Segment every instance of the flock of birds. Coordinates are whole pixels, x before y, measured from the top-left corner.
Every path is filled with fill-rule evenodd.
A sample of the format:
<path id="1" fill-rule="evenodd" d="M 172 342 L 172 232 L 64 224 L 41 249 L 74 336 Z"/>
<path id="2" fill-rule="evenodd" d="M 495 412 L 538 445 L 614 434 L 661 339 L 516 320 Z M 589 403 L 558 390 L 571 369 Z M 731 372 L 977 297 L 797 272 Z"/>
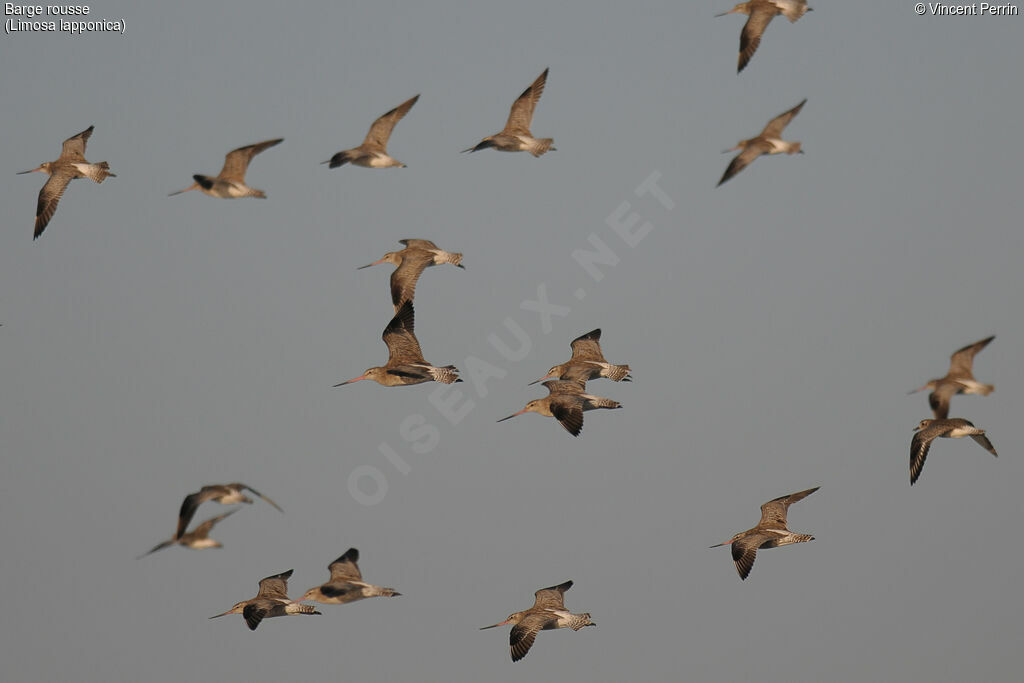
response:
<path id="1" fill-rule="evenodd" d="M 110 171 L 108 162 L 90 163 L 84 157 L 86 144 L 93 131 L 91 127 L 64 141 L 61 155 L 57 159 L 21 173 L 44 172 L 50 177 L 39 192 L 33 239 L 37 239 L 51 220 L 63 194 L 72 179 L 87 177 L 100 184 L 108 177 L 117 177 Z M 514 102 L 504 128 L 462 152 L 474 152 L 490 148 L 508 152 L 529 151 L 535 158 L 555 149 L 552 138 L 535 138 L 530 130 L 535 108 L 544 90 L 549 70 L 545 69 Z M 283 137 L 240 147 L 228 153 L 218 176 L 193 175 L 194 183 L 170 196 L 193 190 L 218 198 L 266 197 L 266 192 L 246 186 L 245 173 L 254 156 L 282 142 Z M 334 168 L 349 164 L 372 168 L 406 167 L 387 153 L 387 144 L 395 126 L 420 99 L 418 94 L 374 120 L 361 146 L 338 152 L 322 163 Z M 749 17 L 741 32 L 737 73 L 745 68 L 759 45 L 764 31 L 773 18 L 781 14 L 794 23 L 810 10 L 806 0 L 749 0 L 718 16 L 745 14 Z M 781 140 L 781 133 L 806 103 L 806 98 L 793 108 L 771 120 L 757 137 L 741 141 L 727 152 L 740 151 L 730 163 L 718 184 L 722 184 L 740 172 L 761 155 L 802 153 L 801 143 Z"/>
<path id="2" fill-rule="evenodd" d="M 436 366 L 425 360 L 414 330 L 414 298 L 417 282 L 426 268 L 447 263 L 463 269 L 461 253 L 447 252 L 427 239 L 404 239 L 402 248 L 360 268 L 389 263 L 396 266 L 389 279 L 393 315 L 381 336 L 389 351 L 387 362 L 335 387 L 369 379 L 389 388 L 433 381 L 449 384 L 462 381 L 455 365 Z M 581 434 L 584 411 L 621 408 L 620 402 L 586 392 L 586 382 L 604 377 L 616 382 L 632 381 L 630 366 L 609 364 L 600 348 L 601 329 L 595 329 L 571 341 L 572 357 L 531 384 L 542 382 L 549 393 L 499 422 L 530 412 L 554 418 L 573 436 Z M 359 551 L 352 547 L 329 565 L 330 580 L 305 592 L 298 600 L 289 599 L 287 586 L 292 570 L 261 579 L 257 595 L 212 618 L 241 613 L 248 627 L 254 631 L 265 617 L 321 614 L 305 601 L 340 605 L 371 597 L 402 595 L 393 589 L 364 582 L 358 566 Z M 992 454 L 997 452 L 983 431 L 964 418 L 949 418 L 951 398 L 957 394 L 989 395 L 995 387 L 976 381 L 972 372 L 974 356 L 995 338 L 990 336 L 954 352 L 948 373 L 913 391 L 931 390 L 929 401 L 935 417 L 919 422 L 910 449 L 910 484 L 917 482 L 934 439 L 970 437 Z M 21 173 L 44 172 L 50 176 L 38 195 L 34 239 L 39 237 L 52 219 L 60 199 L 72 179 L 86 177 L 100 183 L 113 175 L 107 162 L 89 163 L 84 150 L 93 130 L 92 126 L 65 141 L 59 159 Z M 817 491 L 816 487 L 772 499 L 762 505 L 759 524 L 713 547 L 731 544 L 732 558 L 741 580 L 747 579 L 759 550 L 814 540 L 813 535 L 790 532 L 787 522 L 788 507 Z M 594 624 L 589 613 L 574 614 L 565 608 L 564 595 L 573 581 L 535 591 L 535 605 L 485 629 L 511 624 L 510 649 L 513 662 L 525 657 L 539 631 L 560 628 L 578 630 Z M 187 530 L 199 507 L 205 502 L 252 504 L 246 490 L 283 512 L 274 501 L 243 483 L 208 485 L 186 497 L 180 506 L 175 534 L 139 558 L 175 544 L 197 550 L 222 546 L 209 536 L 214 527 L 238 509 L 212 517 Z M 463 151 L 472 152 L 490 148 L 506 152 L 528 151 L 536 158 L 554 149 L 552 138 L 535 138 L 530 130 L 534 111 L 547 83 L 547 68 L 513 103 L 505 128 Z M 218 176 L 193 175 L 193 184 L 170 195 L 196 190 L 217 198 L 266 197 L 266 192 L 247 186 L 244 176 L 254 156 L 284 141 L 279 137 L 229 151 Z M 387 153 L 387 144 L 395 126 L 418 101 L 418 94 L 374 120 L 361 146 L 337 152 L 325 162 L 332 169 L 348 164 L 371 168 L 405 167 Z M 805 0 L 749 0 L 720 15 L 745 14 L 749 17 L 741 32 L 737 73 L 748 65 L 770 20 L 781 14 L 794 23 L 810 10 Z M 771 120 L 756 137 L 741 141 L 729 151 L 737 151 L 717 185 L 725 183 L 761 155 L 802 153 L 801 143 L 781 140 L 782 132 L 803 107 L 807 99 Z"/>

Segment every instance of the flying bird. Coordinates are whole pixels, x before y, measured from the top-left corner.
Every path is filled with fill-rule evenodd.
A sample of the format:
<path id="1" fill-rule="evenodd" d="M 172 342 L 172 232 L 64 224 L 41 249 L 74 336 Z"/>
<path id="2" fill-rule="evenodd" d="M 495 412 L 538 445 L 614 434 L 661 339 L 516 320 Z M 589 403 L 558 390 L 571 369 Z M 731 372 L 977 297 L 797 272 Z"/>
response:
<path id="1" fill-rule="evenodd" d="M 401 120 L 418 100 L 418 94 L 384 114 L 374 121 L 361 145 L 355 148 L 341 151 L 333 155 L 331 159 L 322 163 L 329 164 L 329 168 L 337 168 L 347 163 L 370 168 L 403 167 L 407 165 L 388 155 L 386 150 L 388 141 L 397 122 Z"/>
<path id="2" fill-rule="evenodd" d="M 748 14 L 748 19 L 741 31 L 737 73 L 741 72 L 747 65 L 760 44 L 761 38 L 766 28 L 775 16 L 781 14 L 794 23 L 808 11 L 814 10 L 807 6 L 807 0 L 750 0 L 736 5 L 732 10 L 715 15 L 717 17 L 733 14 Z"/>
<path id="3" fill-rule="evenodd" d="M 564 607 L 564 593 L 574 585 L 572 580 L 565 583 L 535 591 L 535 605 L 527 610 L 511 614 L 506 620 L 480 629 L 483 630 L 513 624 L 510 634 L 510 646 L 512 662 L 518 661 L 524 658 L 532 646 L 539 631 L 561 628 L 572 628 L 575 632 L 586 626 L 597 625 L 592 621 L 590 613 L 573 614 Z"/>
<path id="4" fill-rule="evenodd" d="M 382 338 L 389 350 L 389 358 L 385 366 L 372 367 L 366 370 L 363 375 L 335 385 L 337 387 L 368 379 L 375 381 L 384 386 L 401 386 L 433 381 L 449 384 L 462 381 L 458 376 L 458 369 L 453 365 L 439 367 L 431 365 L 424 358 L 418 341 L 414 333 L 414 309 L 411 301 L 406 301 L 389 323 L 382 334 Z"/>
<path id="5" fill-rule="evenodd" d="M 731 161 L 719 182 L 718 187 L 740 172 L 761 155 L 769 155 L 783 153 L 790 154 L 803 153 L 800 142 L 789 142 L 781 139 L 782 132 L 795 116 L 799 113 L 806 102 L 806 98 L 796 106 L 771 120 L 757 137 L 740 141 L 736 146 L 724 151 L 729 152 L 741 150 L 739 154 Z"/>
<path id="6" fill-rule="evenodd" d="M 910 456 L 910 481 L 912 486 L 917 480 L 922 470 L 932 442 L 937 438 L 962 438 L 968 436 L 996 457 L 996 450 L 986 435 L 985 430 L 979 429 L 966 419 L 960 418 L 948 418 L 946 419 L 923 419 L 914 430 L 916 432 L 912 440 Z"/>
<path id="7" fill-rule="evenodd" d="M 933 379 L 921 387 L 908 393 L 912 394 L 927 389 L 933 390 L 929 396 L 929 403 L 937 419 L 941 420 L 948 417 L 951 397 L 956 394 L 975 394 L 988 396 L 994 389 L 994 385 L 980 383 L 974 377 L 972 372 L 974 356 L 988 345 L 996 337 L 993 335 L 957 350 L 951 357 L 949 372 L 945 377 Z"/>
<path id="8" fill-rule="evenodd" d="M 474 146 L 463 150 L 463 152 L 473 152 L 489 148 L 507 152 L 529 151 L 533 156 L 538 157 L 550 150 L 555 150 L 552 138 L 534 138 L 530 128 L 535 108 L 544 90 L 549 70 L 546 68 L 538 77 L 517 99 L 512 106 L 508 120 L 503 130 L 485 138 Z"/>
<path id="9" fill-rule="evenodd" d="M 326 583 L 308 590 L 297 602 L 311 600 L 326 604 L 345 604 L 368 598 L 381 596 L 388 597 L 402 595 L 393 588 L 382 587 L 364 582 L 357 563 L 359 559 L 359 550 L 351 548 L 329 565 L 330 580 Z"/>
<path id="10" fill-rule="evenodd" d="M 534 384 L 552 378 L 564 379 L 567 372 L 572 368 L 582 368 L 588 380 L 606 377 L 616 381 L 631 381 L 630 369 L 629 365 L 611 365 L 604 357 L 600 347 L 601 329 L 596 329 L 575 339 L 571 343 L 572 354 L 569 361 L 552 367 L 545 376 L 531 383 Z"/>
<path id="11" fill-rule="evenodd" d="M 220 548 L 223 544 L 209 537 L 209 533 L 216 524 L 237 511 L 236 508 L 225 513 L 204 521 L 189 532 L 181 534 L 160 543 L 144 554 L 137 557 L 139 559 L 167 547 L 174 545 L 179 545 L 193 549 Z"/>
<path id="12" fill-rule="evenodd" d="M 87 142 L 95 126 L 91 127 L 64 141 L 61 154 L 55 161 L 44 162 L 37 168 L 17 173 L 24 174 L 39 172 L 48 174 L 49 178 L 40 190 L 38 197 L 33 240 L 37 239 L 44 231 L 54 214 L 61 198 L 71 180 L 86 177 L 100 184 L 108 177 L 117 177 L 109 169 L 109 164 L 105 161 L 93 164 L 85 159 L 84 154 Z"/>
<path id="13" fill-rule="evenodd" d="M 406 301 L 413 301 L 416 285 L 421 274 L 428 267 L 445 263 L 449 263 L 463 269 L 461 253 L 450 253 L 439 248 L 432 241 L 423 239 L 403 239 L 399 241 L 406 247 L 400 251 L 388 252 L 380 259 L 357 269 L 363 269 L 384 263 L 390 263 L 397 266 L 390 276 L 390 287 L 395 312 L 396 314 Z"/>
<path id="14" fill-rule="evenodd" d="M 247 490 L 265 501 L 283 514 L 283 509 L 271 499 L 245 484 L 237 482 L 228 484 L 216 484 L 203 486 L 200 491 L 188 495 L 184 499 L 180 508 L 176 538 L 181 538 L 199 506 L 208 501 L 212 501 L 222 504 L 233 504 L 237 503 L 252 504 L 253 500 L 246 496 L 242 491 Z"/>
<path id="15" fill-rule="evenodd" d="M 259 592 L 255 598 L 237 603 L 227 612 L 209 617 L 211 619 L 238 613 L 242 614 L 250 630 L 255 630 L 264 618 L 277 617 L 298 614 L 322 614 L 312 606 L 291 601 L 287 595 L 287 581 L 291 576 L 294 570 L 289 570 L 283 573 L 264 578 L 259 583 Z"/>
<path id="16" fill-rule="evenodd" d="M 282 138 L 269 140 L 238 148 L 228 153 L 225 158 L 224 166 L 218 175 L 214 177 L 197 174 L 193 176 L 195 182 L 190 186 L 181 190 L 170 193 L 169 197 L 189 191 L 197 189 L 210 196 L 221 198 L 234 198 L 249 197 L 266 198 L 265 191 L 251 188 L 245 184 L 245 175 L 248 167 L 254 156 L 269 148 L 283 142 Z"/>
<path id="17" fill-rule="evenodd" d="M 762 513 L 760 522 L 751 529 L 738 533 L 728 541 L 711 546 L 716 547 L 732 544 L 732 557 L 741 580 L 747 579 L 755 560 L 758 548 L 771 548 L 814 540 L 812 535 L 792 533 L 787 527 L 787 512 L 790 505 L 817 491 L 820 487 L 814 488 L 780 497 L 767 502 L 761 506 Z"/>
<path id="18" fill-rule="evenodd" d="M 584 385 L 585 381 L 581 376 L 568 380 L 550 380 L 543 383 L 550 393 L 547 397 L 530 401 L 523 409 L 498 421 L 504 421 L 528 412 L 535 412 L 543 416 L 554 417 L 572 436 L 578 436 L 581 432 L 583 424 L 583 412 L 596 409 L 614 409 L 623 407 L 618 401 L 585 393 Z"/>

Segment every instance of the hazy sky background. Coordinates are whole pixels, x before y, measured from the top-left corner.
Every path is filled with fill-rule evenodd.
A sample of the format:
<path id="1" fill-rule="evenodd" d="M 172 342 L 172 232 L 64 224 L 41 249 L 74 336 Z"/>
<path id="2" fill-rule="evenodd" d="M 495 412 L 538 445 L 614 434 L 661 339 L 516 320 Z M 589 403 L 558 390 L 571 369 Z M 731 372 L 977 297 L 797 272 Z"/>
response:
<path id="1" fill-rule="evenodd" d="M 776 681 L 1011 681 L 1020 677 L 1024 364 L 1022 177 L 1021 17 L 916 17 L 912 2 L 819 2 L 797 25 L 776 18 L 746 71 L 734 72 L 742 17 L 712 18 L 732 4 L 710 3 L 222 3 L 91 3 L 93 18 L 125 18 L 125 35 L 12 34 L 1 37 L 3 112 L 0 259 L 0 472 L 1 678 L 13 681 Z M 445 265 L 425 272 L 416 293 L 417 333 L 428 361 L 462 368 L 465 384 L 387 389 L 369 382 L 331 388 L 387 358 L 380 334 L 392 315 L 386 266 L 356 271 L 413 236 L 464 254 L 465 272 Z M 590 391 L 623 402 L 624 410 L 589 412 L 580 439 L 533 413 L 495 425 L 545 390 L 525 385 L 568 357 L 570 339 L 599 326 L 608 360 L 633 366 L 634 383 L 591 382 Z M 991 397 L 954 397 L 952 412 L 988 429 L 998 460 L 969 440 L 936 441 L 918 485 L 908 486 L 910 430 L 929 413 L 926 396 L 904 393 L 945 372 L 953 350 L 993 333 L 999 336 L 975 361 L 976 376 L 998 387 Z M 327 563 L 355 545 L 366 579 L 405 595 L 321 608 L 324 616 L 272 619 L 250 633 L 239 616 L 206 620 L 256 593 L 258 579 L 293 568 L 292 595 L 327 580 Z M 280 502 L 284 516 L 260 501 L 216 527 L 219 550 L 169 549 L 137 561 L 136 556 L 173 533 L 180 499 L 204 483 L 244 481 Z M 30 239 L 41 175 L 14 175 L 58 156 L 62 140 L 95 123 L 86 158 L 109 161 L 118 178 L 73 181 L 42 238 Z M 727 548 L 707 548 L 755 524 L 763 501 L 821 484 L 821 490 L 790 509 L 791 529 L 816 535 L 812 543 L 761 552 L 748 581 L 738 579 Z M 507 630 L 477 631 L 531 605 L 535 589 L 573 579 L 566 606 L 593 614 L 597 628 L 543 632 L 525 661 L 510 662 Z M 531 130 L 559 148 L 545 156 L 458 152 L 502 128 L 512 101 L 546 66 L 552 69 Z M 784 137 L 803 142 L 806 155 L 763 158 L 716 190 L 730 156 L 719 153 L 806 97 L 809 101 Z M 247 180 L 269 199 L 217 200 L 194 192 L 168 199 L 197 173 L 217 174 L 229 149 L 277 136 L 286 140 L 254 159 Z M 419 92 L 422 98 L 395 130 L 388 149 L 409 168 L 380 170 L 318 165 L 337 151 L 359 144 L 374 118 Z M 570 255 L 601 240 L 619 261 L 596 280 Z M 609 225 L 634 213 L 652 227 L 631 247 Z M 539 289 L 568 312 L 549 321 L 527 308 Z M 488 338 L 519 348 L 506 319 L 529 337 L 521 358 L 506 358 Z M 652 173 L 674 207 L 635 191 Z M 438 396 L 467 412 L 456 425 L 436 407 Z M 388 489 L 367 478 L 351 478 L 373 467 Z M 209 503 L 195 520 L 226 511 Z"/>

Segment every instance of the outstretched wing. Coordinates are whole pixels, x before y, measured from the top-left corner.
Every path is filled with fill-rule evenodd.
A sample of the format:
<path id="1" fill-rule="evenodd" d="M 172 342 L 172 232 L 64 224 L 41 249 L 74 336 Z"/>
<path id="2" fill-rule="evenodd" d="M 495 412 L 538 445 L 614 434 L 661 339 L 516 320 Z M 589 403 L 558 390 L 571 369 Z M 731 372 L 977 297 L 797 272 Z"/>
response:
<path id="1" fill-rule="evenodd" d="M 932 442 L 939 435 L 932 433 L 930 429 L 926 428 L 917 432 L 912 439 L 910 454 L 910 482 L 912 486 L 919 477 L 922 470 Z"/>
<path id="2" fill-rule="evenodd" d="M 332 583 L 340 581 L 362 581 L 362 576 L 357 564 L 359 557 L 359 552 L 356 548 L 351 548 L 329 565 Z"/>
<path id="3" fill-rule="evenodd" d="M 265 150 L 282 142 L 284 138 L 269 140 L 238 148 L 226 154 L 224 165 L 219 175 L 221 179 L 228 179 L 244 182 L 244 177 L 248 166 L 254 156 Z"/>
<path id="4" fill-rule="evenodd" d="M 756 551 L 766 540 L 770 540 L 768 536 L 755 534 L 744 538 L 737 541 L 732 544 L 732 558 L 741 579 L 745 580 L 749 574 L 756 558 Z"/>
<path id="5" fill-rule="evenodd" d="M 766 125 L 761 134 L 762 137 L 773 138 L 779 138 L 785 128 L 800 111 L 807 101 L 806 97 L 799 104 L 787 111 L 774 118 Z"/>
<path id="6" fill-rule="evenodd" d="M 280 574 L 267 577 L 263 579 L 259 582 L 259 590 L 257 598 L 265 598 L 289 601 L 287 594 L 287 582 L 294 570 L 289 570 Z"/>
<path id="7" fill-rule="evenodd" d="M 425 363 L 420 346 L 414 334 L 414 309 L 411 301 L 406 301 L 389 323 L 382 334 L 382 338 L 388 347 L 389 351 L 388 365 L 392 366 L 408 363 Z"/>
<path id="8" fill-rule="evenodd" d="M 734 157 L 725 171 L 717 186 L 720 186 L 743 170 L 758 157 L 763 154 L 770 151 L 771 147 L 770 143 L 758 141 L 751 141 L 746 144 L 741 152 L 735 157 Z"/>
<path id="9" fill-rule="evenodd" d="M 269 504 L 283 514 L 283 509 L 271 499 L 258 491 L 249 486 L 245 484 L 238 483 L 234 485 L 249 491 Z"/>
<path id="10" fill-rule="evenodd" d="M 564 604 L 564 593 L 572 587 L 574 581 L 570 580 L 558 585 L 541 589 L 535 592 L 535 601 L 534 608 L 559 609 L 565 609 Z"/>
<path id="11" fill-rule="evenodd" d="M 190 534 L 195 538 L 207 538 L 213 527 L 222 520 L 238 511 L 237 508 L 225 513 L 206 520 L 197 526 Z"/>
<path id="12" fill-rule="evenodd" d="M 737 73 L 741 72 L 747 65 L 760 44 L 762 34 L 777 12 L 776 8 L 769 4 L 755 6 L 741 32 L 740 39 Z"/>
<path id="13" fill-rule="evenodd" d="M 38 238 L 45 229 L 55 212 L 58 204 L 73 176 L 70 172 L 59 171 L 51 175 L 38 194 L 36 217 L 34 231 L 34 239 Z"/>
<path id="14" fill-rule="evenodd" d="M 69 138 L 63 142 L 60 158 L 63 161 L 85 161 L 84 154 L 87 142 L 93 131 L 94 126 L 90 126 L 89 128 Z"/>
<path id="15" fill-rule="evenodd" d="M 510 133 L 531 135 L 529 130 L 536 105 L 544 90 L 549 69 L 545 68 L 535 81 L 519 97 L 511 107 L 510 114 L 503 132 Z"/>
<path id="16" fill-rule="evenodd" d="M 972 369 L 974 356 L 983 349 L 994 339 L 994 335 L 957 350 L 951 357 L 951 361 L 949 375 L 957 377 L 973 378 Z"/>
<path id="17" fill-rule="evenodd" d="M 601 350 L 599 342 L 601 335 L 601 330 L 598 328 L 577 338 L 571 342 L 572 355 L 571 361 L 591 361 L 606 362 Z"/>
<path id="18" fill-rule="evenodd" d="M 401 265 L 393 271 L 390 277 L 391 294 L 394 306 L 400 306 L 404 301 L 413 301 L 416 285 L 424 269 L 433 263 L 433 253 L 422 249 L 409 247 L 404 251 Z"/>
<path id="19" fill-rule="evenodd" d="M 534 613 L 526 616 L 510 630 L 510 645 L 512 661 L 518 661 L 524 658 L 533 644 L 537 633 L 557 619 L 552 615 L 540 613 Z"/>
<path id="20" fill-rule="evenodd" d="M 765 503 L 761 506 L 762 515 L 759 526 L 768 528 L 783 529 L 788 530 L 787 525 L 787 510 L 790 505 L 801 500 L 819 489 L 821 487 L 814 487 L 814 488 L 780 497 Z"/>
<path id="21" fill-rule="evenodd" d="M 371 126 L 363 143 L 364 147 L 372 147 L 382 152 L 386 151 L 387 143 L 394 127 L 409 111 L 419 98 L 419 93 L 417 95 L 376 119 Z"/>
<path id="22" fill-rule="evenodd" d="M 957 382 L 951 382 L 941 381 L 933 392 L 929 393 L 929 404 L 934 414 L 936 419 L 946 419 L 949 413 L 951 397 L 959 391 L 961 387 Z"/>

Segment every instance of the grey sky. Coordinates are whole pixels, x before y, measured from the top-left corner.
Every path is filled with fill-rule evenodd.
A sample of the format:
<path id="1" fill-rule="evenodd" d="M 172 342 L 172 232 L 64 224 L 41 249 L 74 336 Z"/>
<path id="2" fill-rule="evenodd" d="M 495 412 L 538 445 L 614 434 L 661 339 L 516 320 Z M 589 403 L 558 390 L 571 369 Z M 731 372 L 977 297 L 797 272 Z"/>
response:
<path id="1" fill-rule="evenodd" d="M 745 681 L 1001 681 L 1019 677 L 1022 441 L 1022 159 L 1020 17 L 916 17 L 912 2 L 818 3 L 797 25 L 777 18 L 745 72 L 734 73 L 741 17 L 712 18 L 732 4 L 714 3 L 484 3 L 164 3 L 159 9 L 114 2 L 90 5 L 95 18 L 125 18 L 126 35 L 11 34 L 1 37 L 3 112 L 0 260 L 0 596 L 0 660 L 10 681 Z M 416 288 L 417 335 L 430 362 L 458 364 L 467 380 L 443 394 L 469 411 L 454 425 L 431 402 L 435 384 L 389 390 L 367 382 L 331 388 L 387 358 L 380 334 L 391 315 L 387 266 L 355 270 L 416 236 L 464 254 L 465 269 L 431 268 Z M 626 407 L 587 414 L 582 437 L 573 440 L 554 420 L 530 414 L 494 424 L 545 391 L 526 385 L 569 354 L 569 340 L 598 326 L 608 360 L 633 366 L 633 384 L 596 381 L 588 388 Z M 904 393 L 945 372 L 951 351 L 992 333 L 999 336 L 976 360 L 976 376 L 997 386 L 991 397 L 954 397 L 952 413 L 987 429 L 1001 456 L 996 460 L 969 440 L 936 442 L 917 486 L 908 486 L 910 429 L 929 414 L 926 396 Z M 404 596 L 322 608 L 323 616 L 270 620 L 251 633 L 239 617 L 206 619 L 255 594 L 259 578 L 294 568 L 293 595 L 327 579 L 326 564 L 355 545 L 365 577 Z M 173 531 L 180 499 L 203 484 L 239 480 L 276 499 L 285 515 L 259 501 L 215 528 L 223 550 L 172 549 L 134 560 Z M 45 178 L 13 174 L 57 157 L 62 140 L 95 123 L 86 158 L 109 161 L 117 176 L 100 185 L 76 179 L 41 239 L 31 242 L 36 195 Z M 593 614 L 597 628 L 543 633 L 524 662 L 509 661 L 507 629 L 477 630 L 531 604 L 535 589 L 574 579 L 566 606 Z M 760 554 L 749 579 L 741 583 L 726 548 L 707 548 L 756 523 L 762 501 L 818 485 L 823 488 L 790 510 L 790 527 L 817 540 Z M 546 66 L 552 69 L 531 129 L 559 149 L 544 156 L 457 152 L 501 128 L 513 100 Z M 168 199 L 196 173 L 217 173 L 229 149 L 277 136 L 286 141 L 255 158 L 247 179 L 269 197 L 225 202 L 193 193 Z M 805 97 L 809 103 L 785 131 L 807 154 L 761 159 L 716 190 L 730 147 Z M 318 163 L 360 142 L 374 118 L 419 92 L 420 101 L 396 128 L 388 148 L 408 169 L 328 168 Z M 600 238 L 619 258 L 597 281 L 570 255 Z M 364 505 L 349 491 L 350 476 L 371 467 L 388 486 L 377 505 Z M 540 315 L 521 306 L 543 288 L 552 303 L 570 308 L 544 331 Z M 631 247 L 608 224 L 634 213 L 652 227 Z M 530 338 L 522 360 L 504 358 L 487 337 L 516 346 L 507 318 Z M 417 453 L 402 426 L 436 428 L 436 446 Z M 635 190 L 653 176 L 675 208 Z M 478 384 L 469 377 L 475 362 L 506 374 Z M 225 510 L 203 506 L 196 521 Z"/>

